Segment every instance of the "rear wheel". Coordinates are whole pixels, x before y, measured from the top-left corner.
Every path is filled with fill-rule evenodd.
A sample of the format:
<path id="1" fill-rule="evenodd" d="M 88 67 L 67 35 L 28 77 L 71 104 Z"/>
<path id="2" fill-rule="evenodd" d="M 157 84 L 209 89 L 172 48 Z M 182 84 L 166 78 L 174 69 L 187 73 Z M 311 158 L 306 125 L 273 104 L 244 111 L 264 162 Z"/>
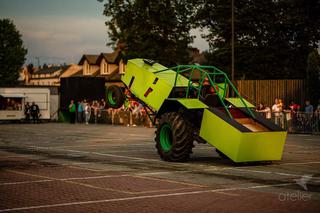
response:
<path id="1" fill-rule="evenodd" d="M 193 136 L 192 129 L 186 120 L 181 113 L 174 112 L 170 112 L 162 115 L 160 119 L 158 127 L 156 131 L 156 139 L 155 137 L 157 151 L 161 158 L 166 161 L 186 161 L 189 157 L 192 152 L 193 144 Z"/>
<path id="2" fill-rule="evenodd" d="M 108 106 L 109 107 L 114 108 L 118 108 L 122 106 L 125 100 L 125 96 L 121 88 L 117 86 L 113 85 L 109 87 L 108 86 L 106 97 L 106 102 Z"/>

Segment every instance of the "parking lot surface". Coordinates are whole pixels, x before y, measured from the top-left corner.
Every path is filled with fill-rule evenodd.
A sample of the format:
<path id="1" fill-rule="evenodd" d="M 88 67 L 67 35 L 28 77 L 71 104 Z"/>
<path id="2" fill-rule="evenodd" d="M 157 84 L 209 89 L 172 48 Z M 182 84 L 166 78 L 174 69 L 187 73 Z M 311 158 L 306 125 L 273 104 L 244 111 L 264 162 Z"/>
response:
<path id="1" fill-rule="evenodd" d="M 155 129 L 140 127 L 129 127 L 105 125 L 92 125 L 56 123 L 34 124 L 0 124 L 0 212 L 141 212 L 301 212 L 320 212 L 320 136 L 314 135 L 288 135 L 282 160 L 268 164 L 246 164 L 236 165 L 228 160 L 220 158 L 213 147 L 205 144 L 197 144 L 189 161 L 184 163 L 165 162 L 160 160 L 155 148 L 154 137 Z"/>

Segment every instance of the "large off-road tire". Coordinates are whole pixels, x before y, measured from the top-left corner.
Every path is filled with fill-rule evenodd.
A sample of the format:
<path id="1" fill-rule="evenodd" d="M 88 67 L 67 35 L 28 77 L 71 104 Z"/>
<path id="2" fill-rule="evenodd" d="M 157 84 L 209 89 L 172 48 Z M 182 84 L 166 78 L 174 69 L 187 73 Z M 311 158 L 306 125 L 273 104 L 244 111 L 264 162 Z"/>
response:
<path id="1" fill-rule="evenodd" d="M 122 106 L 125 100 L 125 96 L 121 88 L 117 86 L 113 85 L 108 87 L 106 95 L 106 102 L 108 107 L 114 108 L 116 109 Z"/>
<path id="2" fill-rule="evenodd" d="M 156 131 L 156 136 L 155 138 L 157 151 L 161 158 L 166 161 L 171 161 L 180 162 L 188 160 L 189 156 L 192 152 L 193 144 L 193 133 L 192 129 L 186 120 L 181 113 L 175 112 L 170 112 L 162 115 L 159 121 L 158 127 Z"/>

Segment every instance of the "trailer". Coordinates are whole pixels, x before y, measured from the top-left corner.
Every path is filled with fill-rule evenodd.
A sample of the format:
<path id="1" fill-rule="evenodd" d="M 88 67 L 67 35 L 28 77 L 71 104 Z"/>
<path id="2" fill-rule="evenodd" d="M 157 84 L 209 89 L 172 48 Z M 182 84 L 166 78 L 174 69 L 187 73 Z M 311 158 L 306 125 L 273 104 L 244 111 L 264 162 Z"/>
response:
<path id="1" fill-rule="evenodd" d="M 40 110 L 40 119 L 45 120 L 50 120 L 50 90 L 47 88 L 32 88 L 16 87 L 14 88 L 0 88 L 0 121 L 23 120 L 25 119 L 25 105 L 27 102 L 31 105 L 32 101 L 33 102 L 38 105 Z"/>

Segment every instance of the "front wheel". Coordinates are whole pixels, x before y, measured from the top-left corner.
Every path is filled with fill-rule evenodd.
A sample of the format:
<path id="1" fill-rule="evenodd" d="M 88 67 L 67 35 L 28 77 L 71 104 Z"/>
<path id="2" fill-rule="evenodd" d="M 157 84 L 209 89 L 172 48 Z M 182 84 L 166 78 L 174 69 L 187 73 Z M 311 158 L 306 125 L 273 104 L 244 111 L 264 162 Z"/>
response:
<path id="1" fill-rule="evenodd" d="M 162 115 L 160 119 L 158 127 L 156 131 L 156 136 L 155 138 L 157 151 L 161 158 L 166 161 L 186 161 L 189 157 L 192 152 L 193 144 L 193 134 L 192 129 L 186 120 L 181 113 L 174 112 L 170 112 Z"/>

